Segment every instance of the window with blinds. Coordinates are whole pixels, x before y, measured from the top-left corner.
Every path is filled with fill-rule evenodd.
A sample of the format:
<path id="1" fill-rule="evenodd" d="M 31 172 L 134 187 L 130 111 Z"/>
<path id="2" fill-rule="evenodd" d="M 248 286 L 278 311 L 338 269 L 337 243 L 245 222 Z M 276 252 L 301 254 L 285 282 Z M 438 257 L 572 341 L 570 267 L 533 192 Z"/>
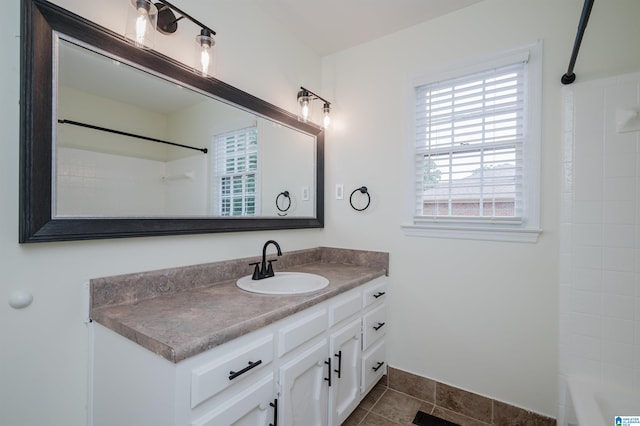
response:
<path id="1" fill-rule="evenodd" d="M 522 222 L 525 200 L 523 188 L 523 145 L 526 140 L 525 118 L 526 114 L 526 63 L 521 61 L 517 63 L 438 82 L 415 87 L 415 212 L 416 220 L 423 220 L 487 222 Z"/>
<path id="2" fill-rule="evenodd" d="M 249 127 L 217 135 L 214 138 L 213 171 L 215 169 L 212 200 L 215 200 L 213 213 L 221 216 L 252 216 L 256 214 L 258 201 L 257 192 L 258 158 L 258 132 L 256 127 Z"/>

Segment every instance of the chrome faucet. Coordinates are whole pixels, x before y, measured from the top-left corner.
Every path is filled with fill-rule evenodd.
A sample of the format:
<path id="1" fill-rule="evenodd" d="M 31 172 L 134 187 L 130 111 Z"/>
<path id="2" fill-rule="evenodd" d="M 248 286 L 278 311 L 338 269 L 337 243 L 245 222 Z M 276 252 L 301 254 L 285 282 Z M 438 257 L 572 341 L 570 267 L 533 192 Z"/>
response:
<path id="1" fill-rule="evenodd" d="M 263 247 L 262 254 L 262 258 L 261 262 L 252 263 L 249 265 L 255 265 L 254 271 L 252 276 L 252 280 L 258 280 L 275 276 L 273 269 L 272 263 L 278 260 L 274 259 L 267 261 L 266 258 L 266 251 L 268 246 L 272 244 L 276 247 L 278 256 L 282 256 L 282 252 L 280 246 L 276 241 L 272 240 L 268 240 Z"/>

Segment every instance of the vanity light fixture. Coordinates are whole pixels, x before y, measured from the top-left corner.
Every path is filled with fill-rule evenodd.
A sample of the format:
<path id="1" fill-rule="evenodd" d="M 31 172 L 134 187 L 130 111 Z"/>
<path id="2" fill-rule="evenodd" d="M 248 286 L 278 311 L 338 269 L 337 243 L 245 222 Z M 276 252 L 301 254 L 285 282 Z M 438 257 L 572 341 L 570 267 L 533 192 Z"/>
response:
<path id="1" fill-rule="evenodd" d="M 328 128 L 330 124 L 330 102 L 320 96 L 301 86 L 299 91 L 297 95 L 297 98 L 300 110 L 299 115 L 299 120 L 303 122 L 307 122 L 311 114 L 311 101 L 316 100 L 320 100 L 324 103 L 323 108 L 323 124 L 325 128 Z"/>
<path id="2" fill-rule="evenodd" d="M 200 32 L 195 38 L 195 51 L 194 70 L 199 74 L 205 77 L 211 75 L 211 66 L 213 62 L 213 49 L 216 32 L 167 1 L 159 0 L 155 3 L 150 0 L 130 0 L 132 7 L 128 11 L 125 37 L 133 42 L 137 47 L 153 49 L 153 39 L 156 28 L 161 34 L 170 35 L 177 31 L 179 21 L 185 18 L 200 27 Z M 176 18 L 176 13 L 180 15 Z"/>

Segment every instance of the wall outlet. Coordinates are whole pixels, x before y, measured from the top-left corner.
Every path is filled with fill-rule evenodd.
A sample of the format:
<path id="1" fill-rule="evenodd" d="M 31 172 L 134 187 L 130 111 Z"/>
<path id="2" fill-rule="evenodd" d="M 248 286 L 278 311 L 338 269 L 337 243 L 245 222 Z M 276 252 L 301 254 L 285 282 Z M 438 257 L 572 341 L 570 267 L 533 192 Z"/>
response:
<path id="1" fill-rule="evenodd" d="M 303 201 L 309 201 L 309 188 L 308 186 L 304 186 L 302 189 L 302 197 L 301 197 Z"/>
<path id="2" fill-rule="evenodd" d="M 344 188 L 343 184 L 336 184 L 335 189 L 335 198 L 338 200 L 342 200 L 344 197 Z"/>

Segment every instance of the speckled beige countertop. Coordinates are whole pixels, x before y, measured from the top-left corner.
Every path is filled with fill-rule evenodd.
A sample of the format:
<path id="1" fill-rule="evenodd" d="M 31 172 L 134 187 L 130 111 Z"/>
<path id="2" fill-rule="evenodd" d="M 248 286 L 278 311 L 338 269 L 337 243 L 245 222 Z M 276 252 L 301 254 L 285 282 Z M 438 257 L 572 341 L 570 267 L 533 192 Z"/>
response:
<path id="1" fill-rule="evenodd" d="M 258 258 L 251 258 L 112 277 L 91 279 L 91 319 L 175 363 L 183 360 L 288 316 L 388 273 L 388 253 L 322 248 L 298 251 L 279 257 L 273 269 L 313 273 L 326 277 L 330 283 L 326 288 L 312 293 L 285 296 L 250 293 L 236 287 L 235 280 L 252 272 L 250 264 Z"/>

